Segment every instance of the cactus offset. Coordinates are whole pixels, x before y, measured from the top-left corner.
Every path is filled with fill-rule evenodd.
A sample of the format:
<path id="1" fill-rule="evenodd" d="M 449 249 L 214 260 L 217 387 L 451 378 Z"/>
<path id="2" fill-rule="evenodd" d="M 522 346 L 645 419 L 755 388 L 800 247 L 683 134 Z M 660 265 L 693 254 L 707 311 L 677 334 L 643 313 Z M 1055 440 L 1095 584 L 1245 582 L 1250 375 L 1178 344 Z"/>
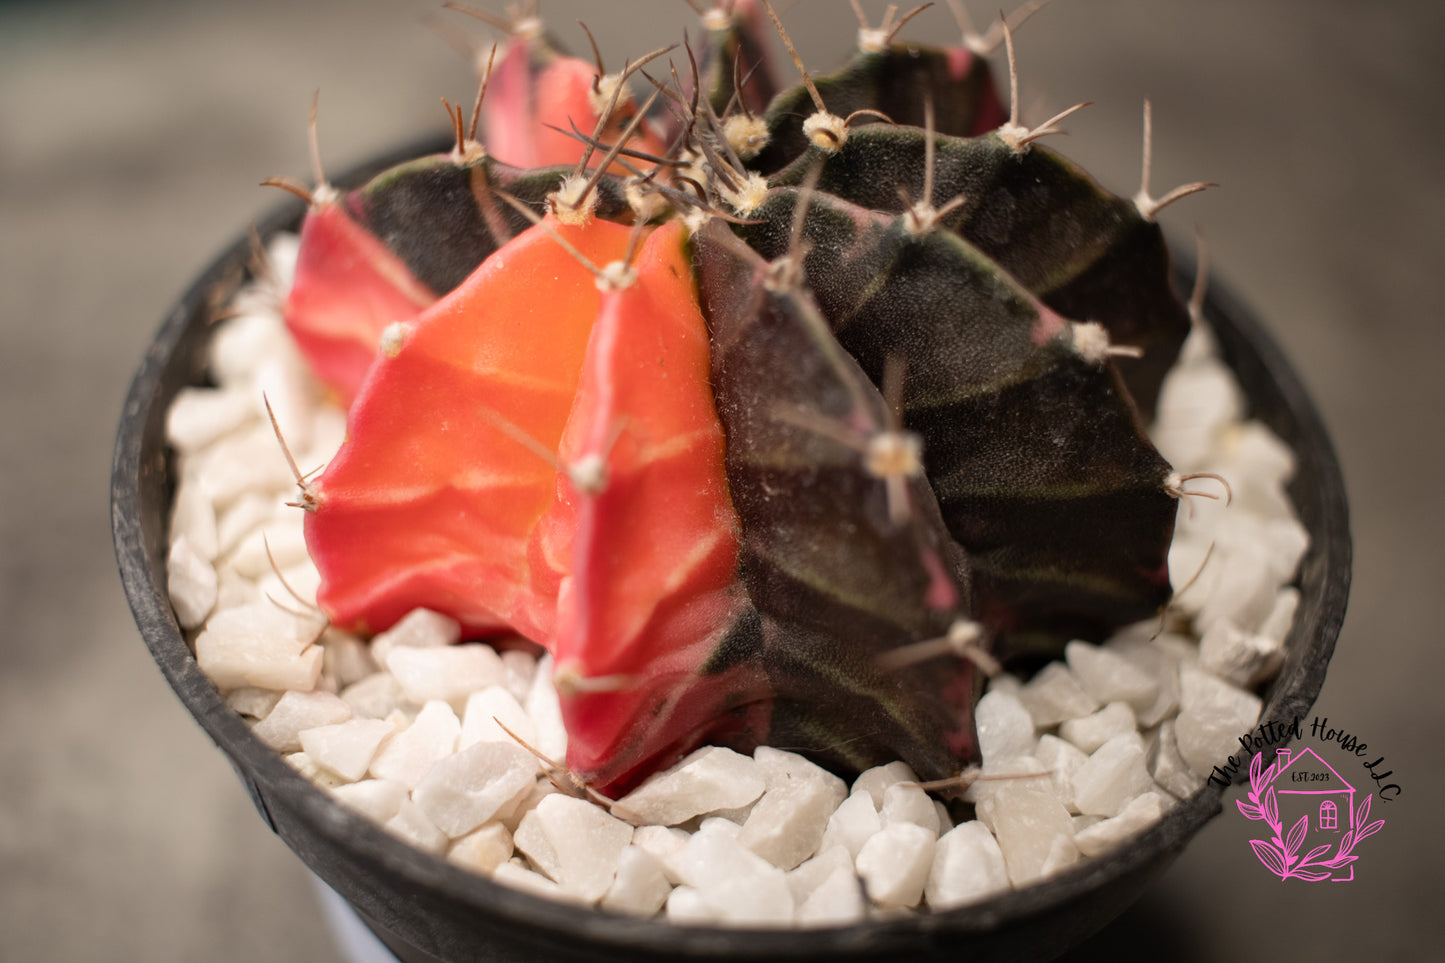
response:
<path id="1" fill-rule="evenodd" d="M 516 632 L 553 651 L 573 772 L 603 791 L 620 791 L 699 744 L 787 744 L 845 770 L 903 758 L 924 780 L 948 780 L 979 760 L 971 710 L 995 657 L 1047 652 L 1155 613 L 1170 597 L 1166 560 L 1179 491 L 1142 430 L 1189 325 L 1172 285 L 1155 203 L 1119 199 L 1038 141 L 1055 121 L 1030 130 L 1002 108 L 980 37 L 948 50 L 898 40 L 911 14 L 860 29 L 860 50 L 841 71 L 778 93 L 765 53 L 764 16 L 782 28 L 767 0 L 700 6 L 708 41 L 667 94 L 671 120 L 658 121 L 624 89 L 636 65 L 615 76 L 560 54 L 527 7 L 507 21 L 508 45 L 490 69 L 482 146 L 457 127 L 456 150 L 396 167 L 346 197 L 338 215 L 440 301 L 386 333 L 349 415 L 349 436 L 336 460 L 307 485 L 307 539 L 323 578 L 319 600 L 337 623 L 378 631 L 418 605 L 452 614 L 475 636 Z M 302 263 L 329 271 L 325 244 L 303 237 Z M 325 350 L 310 355 L 324 376 Z"/>

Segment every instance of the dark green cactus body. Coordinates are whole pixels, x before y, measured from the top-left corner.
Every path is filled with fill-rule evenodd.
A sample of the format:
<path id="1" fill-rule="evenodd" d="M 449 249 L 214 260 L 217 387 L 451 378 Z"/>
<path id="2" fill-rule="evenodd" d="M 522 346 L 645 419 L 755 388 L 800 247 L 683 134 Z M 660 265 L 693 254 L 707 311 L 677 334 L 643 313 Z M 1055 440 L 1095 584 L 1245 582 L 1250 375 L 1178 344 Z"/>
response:
<path id="1" fill-rule="evenodd" d="M 1001 106 L 987 62 L 964 48 L 930 48 L 896 42 L 880 52 L 858 51 L 843 69 L 813 80 L 828 111 L 844 118 L 858 111 L 877 111 L 896 124 L 923 127 L 925 101 L 931 99 L 935 106 L 935 127 L 940 133 L 968 137 L 994 129 L 1007 119 L 1007 112 Z M 765 116 L 773 139 L 754 165 L 764 173 L 776 172 L 810 151 L 811 145 L 802 128 L 805 120 L 817 110 L 807 89 L 799 85 L 776 97 Z M 880 118 L 867 115 L 858 118 L 859 124 L 887 123 Z M 879 183 L 891 183 L 898 173 L 894 171 Z"/>
<path id="2" fill-rule="evenodd" d="M 964 202 L 944 217 L 941 223 L 980 249 L 1046 305 L 1069 319 L 1103 323 L 1114 343 L 1142 349 L 1142 359 L 1122 358 L 1115 361 L 1139 410 L 1151 418 L 1163 378 L 1176 358 L 1190 325 L 1187 312 L 1173 289 L 1168 251 L 1158 225 L 1142 217 L 1134 203 L 1103 190 L 1084 170 L 1037 143 L 1019 153 L 996 133 L 975 137 L 935 136 L 934 204 L 939 207 L 959 196 Z M 822 164 L 817 189 L 871 210 L 900 214 L 905 207 L 899 189 L 914 201 L 924 199 L 926 136 L 922 129 L 871 125 L 851 132 L 841 150 L 829 155 L 813 147 L 769 180 L 773 185 L 797 185 Z"/>
<path id="3" fill-rule="evenodd" d="M 542 216 L 547 198 L 574 169 L 568 167 L 518 168 L 493 159 L 478 150 L 474 159 L 460 160 L 453 154 L 432 155 L 400 164 L 376 176 L 365 186 L 347 195 L 347 210 L 410 268 L 416 277 L 439 295 L 452 291 L 491 253 L 531 225 L 530 220 L 494 195 L 495 190 L 512 195 Z M 631 215 L 620 180 L 604 176 L 597 185 L 598 216 L 611 220 L 627 220 Z"/>
<path id="4" fill-rule="evenodd" d="M 839 342 L 878 384 L 891 357 L 905 361 L 904 424 L 924 439 L 924 463 L 949 529 L 968 552 L 975 568 L 978 606 L 1001 636 L 1099 637 L 1114 625 L 1149 617 L 1169 598 L 1166 564 L 1176 502 L 1163 487 L 1170 468 L 1147 440 L 1115 370 L 1107 361 L 1088 361 L 1074 345 L 1073 325 L 1040 304 L 984 254 L 947 229 L 912 234 L 903 219 L 871 212 L 822 194 L 811 198 L 802 231 L 810 289 Z M 778 188 L 739 233 L 766 258 L 786 254 L 800 193 L 793 188 Z"/>
<path id="5" fill-rule="evenodd" d="M 884 657 L 903 646 L 942 636 L 969 611 L 969 577 L 963 552 L 947 533 L 932 492 L 923 477 L 900 478 L 892 496 L 888 480 L 868 468 L 869 442 L 893 431 L 888 406 L 858 364 L 836 341 L 805 291 L 774 281 L 767 262 L 729 237 L 721 222 L 712 222 L 694 238 L 703 309 L 714 340 L 712 366 L 715 398 L 728 441 L 726 463 L 730 491 L 742 528 L 741 579 L 761 619 L 759 660 L 775 692 L 769 742 L 797 748 L 855 770 L 902 757 L 925 779 L 948 778 L 977 758 L 970 713 L 979 679 L 971 663 L 953 656 L 892 668 Z"/>

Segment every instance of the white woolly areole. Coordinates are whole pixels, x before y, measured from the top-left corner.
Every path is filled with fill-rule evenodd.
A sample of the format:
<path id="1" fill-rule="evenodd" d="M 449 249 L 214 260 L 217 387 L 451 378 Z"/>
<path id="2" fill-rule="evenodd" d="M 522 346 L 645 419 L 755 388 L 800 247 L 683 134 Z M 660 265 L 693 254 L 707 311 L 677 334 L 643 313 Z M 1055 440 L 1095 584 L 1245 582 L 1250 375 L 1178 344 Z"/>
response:
<path id="1" fill-rule="evenodd" d="M 891 32 L 880 28 L 862 27 L 858 33 L 858 46 L 865 53 L 879 53 L 886 50 Z"/>
<path id="2" fill-rule="evenodd" d="M 311 204 L 314 208 L 334 203 L 340 199 L 342 193 L 328 183 L 323 182 L 316 185 L 311 194 Z"/>
<path id="3" fill-rule="evenodd" d="M 578 200 L 587 188 L 588 180 L 587 176 L 579 174 L 566 176 L 558 190 L 547 196 L 549 210 L 560 223 L 570 226 L 583 226 L 591 222 L 597 201 L 596 192 L 589 192 L 584 202 Z"/>
<path id="4" fill-rule="evenodd" d="M 1109 357 L 1111 344 L 1107 330 L 1098 322 L 1071 322 L 1071 335 L 1074 347 L 1087 361 L 1096 364 L 1102 363 Z"/>
<path id="5" fill-rule="evenodd" d="M 613 96 L 617 96 L 615 109 L 620 109 L 631 101 L 630 93 L 624 89 L 619 95 L 617 91 L 623 80 L 621 73 L 601 75 L 596 82 L 594 90 L 589 93 L 589 105 L 595 114 L 601 115 L 613 106 Z"/>
<path id="6" fill-rule="evenodd" d="M 596 284 L 599 290 L 606 293 L 624 290 L 632 285 L 637 280 L 637 272 L 624 261 L 614 261 L 602 268 L 596 280 Z"/>
<path id="7" fill-rule="evenodd" d="M 719 7 L 715 7 L 702 14 L 701 21 L 704 27 L 710 31 L 718 32 L 727 30 L 730 26 L 730 18 L 726 10 Z"/>
<path id="8" fill-rule="evenodd" d="M 922 439 L 912 432 L 896 431 L 885 431 L 871 438 L 868 443 L 865 462 L 868 472 L 877 478 L 915 477 L 922 474 Z"/>
<path id="9" fill-rule="evenodd" d="M 682 221 L 689 234 L 695 234 L 703 228 L 711 219 L 713 215 L 701 208 L 692 208 L 683 215 Z"/>
<path id="10" fill-rule="evenodd" d="M 380 351 L 389 359 L 394 359 L 399 355 L 407 340 L 412 327 L 407 323 L 398 321 L 390 324 L 383 330 L 379 343 Z"/>
<path id="11" fill-rule="evenodd" d="M 583 456 L 576 461 L 567 466 L 567 474 L 574 487 L 582 494 L 591 495 L 599 494 L 605 489 L 607 472 L 604 456 L 598 453 L 592 453 Z M 568 667 L 563 666 L 558 669 L 559 674 Z"/>
<path id="12" fill-rule="evenodd" d="M 631 179 L 625 184 L 625 198 L 636 218 L 644 222 L 651 221 L 667 206 L 667 199 L 649 184 L 638 179 Z"/>
<path id="13" fill-rule="evenodd" d="M 802 130 L 810 142 L 826 153 L 837 153 L 847 140 L 848 130 L 845 119 L 821 110 L 805 120 Z"/>
<path id="14" fill-rule="evenodd" d="M 719 185 L 720 192 L 728 204 L 741 214 L 746 215 L 757 209 L 766 199 L 769 188 L 766 179 L 760 174 L 750 173 L 742 185 L 736 191 L 723 184 Z"/>
<path id="15" fill-rule="evenodd" d="M 1111 343 L 1107 329 L 1099 322 L 1070 322 L 1070 328 L 1073 345 L 1080 355 L 1092 364 L 1101 364 L 1111 357 L 1141 357 L 1143 353 L 1140 348 L 1128 346 L 1117 346 Z"/>
<path id="16" fill-rule="evenodd" d="M 515 22 L 512 28 L 512 35 L 518 38 L 530 40 L 542 37 L 545 30 L 545 26 L 541 19 L 534 17 L 527 17 Z"/>
<path id="17" fill-rule="evenodd" d="M 745 161 L 753 158 L 766 147 L 771 137 L 764 120 L 760 117 L 735 114 L 724 122 L 723 133 L 727 141 L 739 158 Z"/>

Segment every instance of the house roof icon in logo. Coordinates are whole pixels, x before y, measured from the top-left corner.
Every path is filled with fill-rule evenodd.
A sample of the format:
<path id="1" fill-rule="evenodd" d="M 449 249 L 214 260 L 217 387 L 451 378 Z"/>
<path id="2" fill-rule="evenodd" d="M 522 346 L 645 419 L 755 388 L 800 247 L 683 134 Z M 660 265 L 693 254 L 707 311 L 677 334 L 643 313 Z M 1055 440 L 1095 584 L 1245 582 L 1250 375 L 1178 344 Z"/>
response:
<path id="1" fill-rule="evenodd" d="M 1269 784 L 1274 787 L 1281 824 L 1291 827 L 1303 817 L 1307 827 L 1302 850 L 1307 851 L 1322 844 L 1337 845 L 1345 832 L 1355 830 L 1355 789 L 1336 770 L 1309 748 L 1296 753 L 1287 747 L 1276 750 L 1276 774 Z M 1335 870 L 1330 877 L 1330 881 L 1348 881 L 1353 879 L 1353 862 Z"/>

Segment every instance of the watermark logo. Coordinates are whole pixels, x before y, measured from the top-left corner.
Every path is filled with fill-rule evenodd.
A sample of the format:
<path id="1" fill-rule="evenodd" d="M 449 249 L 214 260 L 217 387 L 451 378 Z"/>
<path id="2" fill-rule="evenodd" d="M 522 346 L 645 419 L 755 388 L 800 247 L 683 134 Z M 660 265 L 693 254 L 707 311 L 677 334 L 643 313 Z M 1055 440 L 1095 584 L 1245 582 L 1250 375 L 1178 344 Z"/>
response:
<path id="1" fill-rule="evenodd" d="M 1249 840 L 1258 861 L 1280 879 L 1296 879 L 1313 882 L 1353 880 L 1358 845 L 1384 827 L 1384 819 L 1369 821 L 1373 791 L 1359 791 L 1310 747 L 1298 751 L 1285 747 L 1277 748 L 1269 765 L 1265 765 L 1268 749 L 1256 753 L 1249 766 L 1250 788 L 1246 799 L 1235 800 L 1238 811 L 1248 819 L 1264 823 L 1269 837 Z"/>

